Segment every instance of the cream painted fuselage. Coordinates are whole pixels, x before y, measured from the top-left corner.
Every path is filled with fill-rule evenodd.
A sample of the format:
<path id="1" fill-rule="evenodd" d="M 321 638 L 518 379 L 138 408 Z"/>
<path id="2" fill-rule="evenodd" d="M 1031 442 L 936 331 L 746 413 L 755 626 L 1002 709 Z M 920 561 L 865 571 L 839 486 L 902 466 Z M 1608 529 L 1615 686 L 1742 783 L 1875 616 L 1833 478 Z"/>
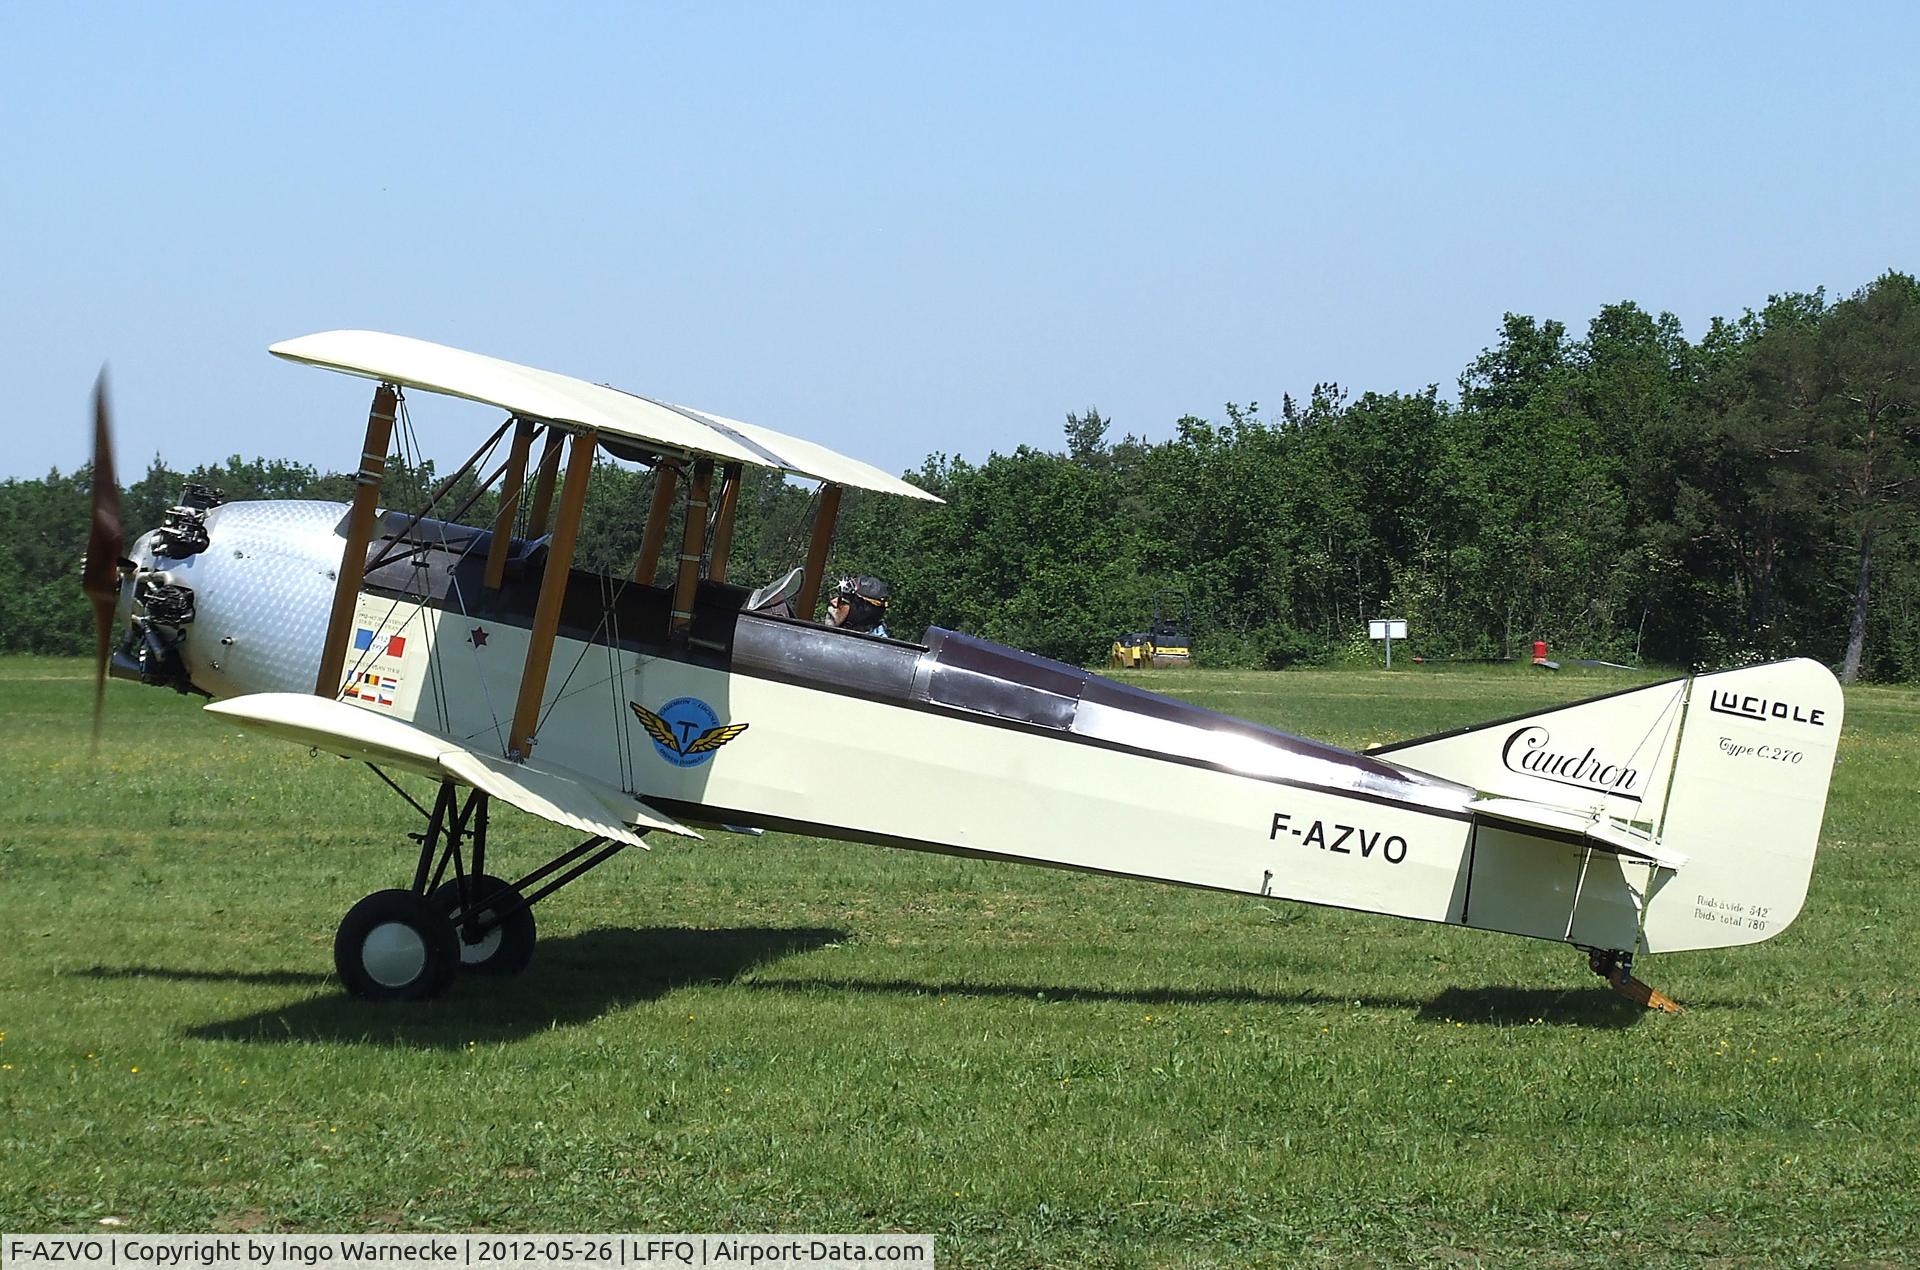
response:
<path id="1" fill-rule="evenodd" d="M 1201 709 L 1015 650 L 935 628 L 920 646 L 740 611 L 741 590 L 705 583 L 691 637 L 669 634 L 665 592 L 575 572 L 549 674 L 534 756 L 594 778 L 685 821 L 770 828 L 871 843 L 1027 862 L 1481 927 L 1611 950 L 1635 950 L 1654 880 L 1647 865 L 1475 821 L 1470 787 Z M 347 695 L 354 705 L 502 754 L 527 646 L 542 546 L 520 544 L 502 590 L 481 585 L 485 535 L 427 521 L 400 543 L 377 537 L 372 554 L 392 557 L 368 575 L 348 656 Z M 174 674 L 212 697 L 312 689 L 340 547 L 337 503 L 234 503 L 208 513 L 209 548 L 186 560 L 155 559 L 150 535 L 135 548 L 136 562 L 195 592 L 191 625 L 129 634 L 177 660 Z M 117 673 L 139 673 L 126 656 Z"/>

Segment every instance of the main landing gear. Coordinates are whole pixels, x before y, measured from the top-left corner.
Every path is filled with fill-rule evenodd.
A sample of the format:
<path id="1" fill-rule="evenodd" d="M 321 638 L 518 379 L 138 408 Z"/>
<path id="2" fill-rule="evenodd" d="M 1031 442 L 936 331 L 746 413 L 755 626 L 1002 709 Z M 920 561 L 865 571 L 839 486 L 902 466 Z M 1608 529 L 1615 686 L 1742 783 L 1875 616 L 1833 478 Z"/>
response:
<path id="1" fill-rule="evenodd" d="M 412 888 L 379 890 L 350 908 L 336 934 L 333 959 L 341 981 L 352 995 L 374 1001 L 419 1001 L 444 993 L 459 972 L 495 976 L 517 975 L 529 966 L 537 939 L 532 905 L 618 853 L 625 845 L 594 836 L 512 883 L 485 872 L 489 797 L 480 790 L 461 792 L 452 782 L 443 782 L 432 810 L 422 807 L 375 767 L 374 771 L 427 818 L 426 831 L 408 836 L 421 845 Z M 471 844 L 471 868 L 462 849 L 463 841 Z"/>

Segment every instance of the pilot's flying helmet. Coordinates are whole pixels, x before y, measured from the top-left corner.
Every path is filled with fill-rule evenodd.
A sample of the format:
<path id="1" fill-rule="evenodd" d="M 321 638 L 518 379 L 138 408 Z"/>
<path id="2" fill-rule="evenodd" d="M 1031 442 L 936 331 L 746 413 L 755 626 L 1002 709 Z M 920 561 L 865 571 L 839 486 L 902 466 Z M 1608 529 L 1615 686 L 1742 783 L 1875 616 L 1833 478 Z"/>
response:
<path id="1" fill-rule="evenodd" d="M 884 620 L 890 600 L 890 588 L 884 580 L 870 575 L 842 577 L 835 587 L 831 599 L 847 601 L 849 611 L 844 625 L 851 629 L 866 630 L 878 625 Z"/>

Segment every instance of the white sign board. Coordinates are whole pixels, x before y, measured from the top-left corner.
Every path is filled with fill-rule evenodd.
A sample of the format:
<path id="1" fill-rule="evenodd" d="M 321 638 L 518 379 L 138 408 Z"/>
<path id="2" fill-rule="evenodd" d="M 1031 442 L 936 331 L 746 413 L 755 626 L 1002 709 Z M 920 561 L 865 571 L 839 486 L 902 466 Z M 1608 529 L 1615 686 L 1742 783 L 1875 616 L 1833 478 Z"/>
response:
<path id="1" fill-rule="evenodd" d="M 1407 639 L 1407 622 L 1403 619 L 1389 619 L 1387 620 L 1370 620 L 1368 624 L 1369 630 L 1369 638 L 1374 640 L 1393 639 Z"/>

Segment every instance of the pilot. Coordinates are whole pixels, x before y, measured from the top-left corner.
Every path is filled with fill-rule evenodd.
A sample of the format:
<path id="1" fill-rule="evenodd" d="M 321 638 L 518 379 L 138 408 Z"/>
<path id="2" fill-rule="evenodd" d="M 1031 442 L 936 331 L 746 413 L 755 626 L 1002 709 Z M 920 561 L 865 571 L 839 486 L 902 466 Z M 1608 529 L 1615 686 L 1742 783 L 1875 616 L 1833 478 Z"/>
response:
<path id="1" fill-rule="evenodd" d="M 886 637 L 885 618 L 890 599 L 890 586 L 881 579 L 868 575 L 840 579 L 829 600 L 827 624 L 845 629 Z"/>

